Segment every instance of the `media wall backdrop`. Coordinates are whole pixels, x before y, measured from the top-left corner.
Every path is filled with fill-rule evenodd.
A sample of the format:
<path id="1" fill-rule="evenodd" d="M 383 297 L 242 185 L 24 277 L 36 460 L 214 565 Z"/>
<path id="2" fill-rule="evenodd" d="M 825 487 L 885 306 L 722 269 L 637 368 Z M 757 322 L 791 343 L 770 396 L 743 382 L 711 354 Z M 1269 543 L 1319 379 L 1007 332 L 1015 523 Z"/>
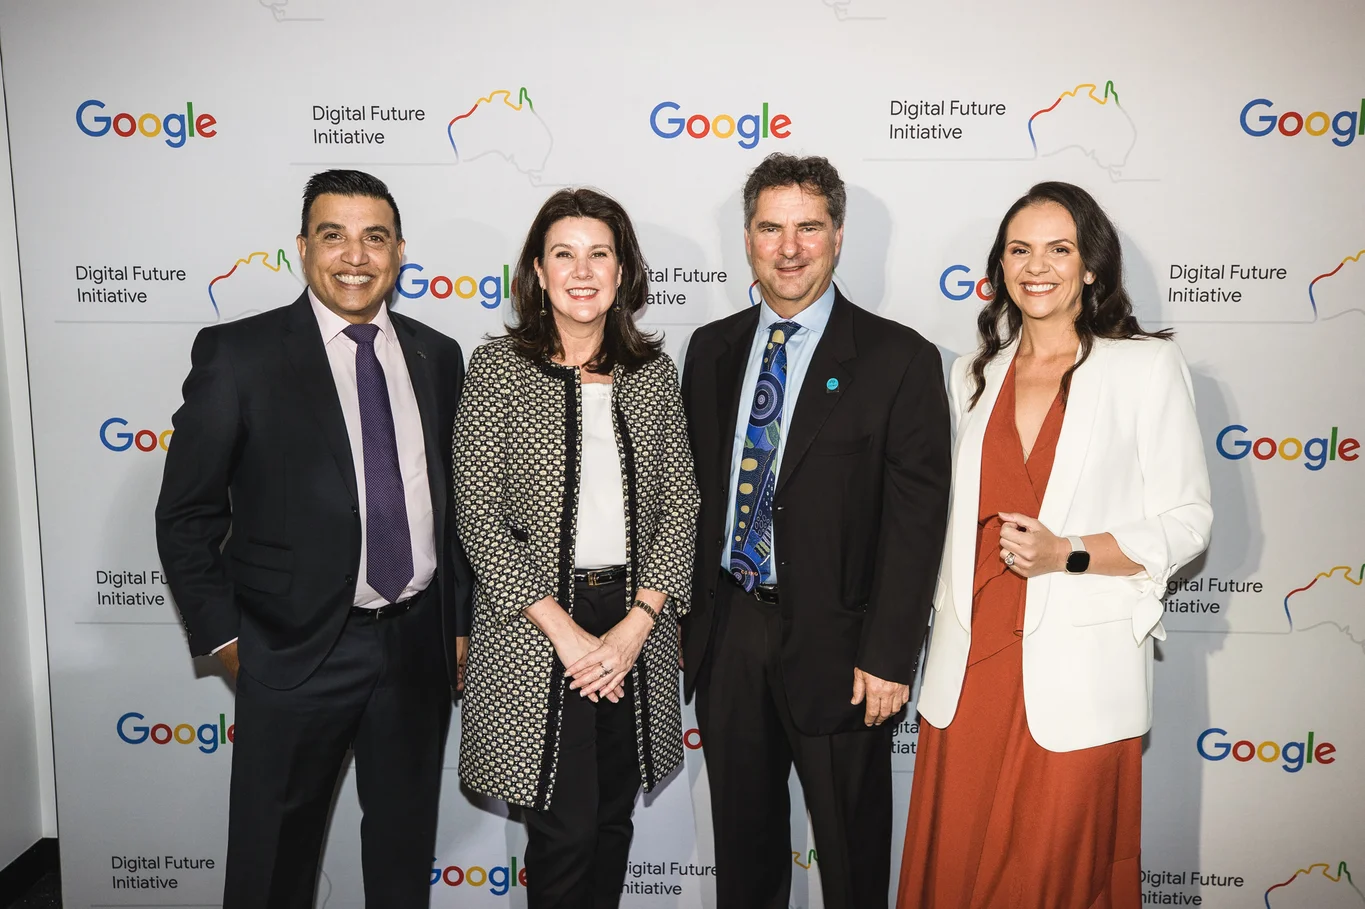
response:
<path id="1" fill-rule="evenodd" d="M 1357 2 L 932 3 L 885 0 L 694 0 L 686 4 L 307 0 L 219 0 L 213 3 L 55 1 L 0 6 L 0 37 L 17 210 L 39 491 L 64 892 L 67 907 L 202 906 L 221 902 L 234 696 L 212 660 L 190 661 L 154 546 L 153 508 L 192 339 L 202 327 L 289 303 L 303 288 L 295 244 L 302 184 L 325 167 L 363 167 L 388 182 L 401 206 L 408 244 L 394 306 L 474 347 L 509 318 L 509 273 L 533 213 L 555 187 L 588 183 L 616 195 L 634 216 L 652 269 L 647 322 L 678 357 L 696 326 L 752 304 L 739 195 L 746 173 L 771 151 L 828 155 L 848 182 L 848 223 L 836 280 L 854 302 L 919 329 L 950 358 L 972 350 L 987 251 L 1000 214 L 1035 181 L 1061 178 L 1087 187 L 1122 229 L 1128 283 L 1144 325 L 1173 327 L 1191 368 L 1215 496 L 1214 544 L 1170 586 L 1156 672 L 1156 720 L 1145 755 L 1144 902 L 1149 905 L 1336 909 L 1365 907 L 1365 585 L 1365 452 L 1365 56 L 1365 8 Z M 624 906 L 700 907 L 714 904 L 713 851 L 702 743 L 688 708 L 685 768 L 640 804 Z M 524 831 L 515 816 L 461 789 L 454 770 L 454 726 L 431 881 L 433 907 L 524 906 Z M 361 907 L 357 800 L 348 772 L 327 845 L 318 906 Z M 793 809 L 793 906 L 818 907 L 820 865 L 798 797 Z M 895 857 L 898 862 L 919 732 L 912 714 L 895 732 Z"/>

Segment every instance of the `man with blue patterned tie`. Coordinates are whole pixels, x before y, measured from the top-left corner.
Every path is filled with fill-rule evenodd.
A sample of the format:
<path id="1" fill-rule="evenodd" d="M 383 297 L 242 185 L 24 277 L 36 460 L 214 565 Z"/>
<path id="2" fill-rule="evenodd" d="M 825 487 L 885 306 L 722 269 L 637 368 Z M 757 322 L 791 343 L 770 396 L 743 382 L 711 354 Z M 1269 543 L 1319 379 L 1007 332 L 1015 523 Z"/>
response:
<path id="1" fill-rule="evenodd" d="M 308 287 L 293 304 L 199 332 L 167 456 L 156 516 L 159 552 L 194 655 L 215 654 L 237 687 L 224 898 L 225 909 L 311 908 L 331 800 L 348 750 L 354 750 L 356 782 L 364 817 L 360 834 L 366 905 L 375 909 L 427 907 L 444 747 L 469 632 L 472 575 L 455 534 L 450 487 L 453 421 L 465 368 L 458 343 L 387 308 L 404 250 L 397 204 L 381 180 L 357 171 L 330 171 L 313 176 L 305 190 L 298 249 Z"/>
<path id="2" fill-rule="evenodd" d="M 891 718 L 906 705 L 924 640 L 946 525 L 950 470 L 948 407 L 938 350 L 915 331 L 854 306 L 832 284 L 842 240 L 847 191 L 837 172 L 824 158 L 773 154 L 751 173 L 744 190 L 745 247 L 763 302 L 696 330 L 688 345 L 682 386 L 702 502 L 692 611 L 684 620 L 685 691 L 694 695 L 710 785 L 719 909 L 786 909 L 793 867 L 787 778 L 795 766 L 811 818 L 826 909 L 865 909 L 888 904 L 891 834 Z"/>

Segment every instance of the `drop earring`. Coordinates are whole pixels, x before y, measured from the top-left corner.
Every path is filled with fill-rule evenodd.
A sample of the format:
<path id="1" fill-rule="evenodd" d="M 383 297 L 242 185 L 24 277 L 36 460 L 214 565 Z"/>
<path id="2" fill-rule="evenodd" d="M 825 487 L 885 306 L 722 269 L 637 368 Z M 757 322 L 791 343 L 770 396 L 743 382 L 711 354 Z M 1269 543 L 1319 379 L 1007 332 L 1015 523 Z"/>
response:
<path id="1" fill-rule="evenodd" d="M 548 311 L 547 306 L 545 290 L 542 285 L 542 307 L 541 312 L 544 316 Z"/>

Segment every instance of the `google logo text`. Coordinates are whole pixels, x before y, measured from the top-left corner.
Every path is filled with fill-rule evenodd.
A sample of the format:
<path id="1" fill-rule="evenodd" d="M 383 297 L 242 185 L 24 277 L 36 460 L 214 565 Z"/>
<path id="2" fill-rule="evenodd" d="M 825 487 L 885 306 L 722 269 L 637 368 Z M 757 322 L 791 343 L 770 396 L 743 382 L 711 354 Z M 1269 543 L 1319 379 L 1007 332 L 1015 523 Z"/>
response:
<path id="1" fill-rule="evenodd" d="M 1228 734 L 1226 730 L 1214 727 L 1204 730 L 1196 740 L 1196 749 L 1199 755 L 1206 760 L 1215 762 L 1224 760 L 1230 756 L 1237 762 L 1248 763 L 1255 759 L 1263 763 L 1282 761 L 1282 769 L 1290 773 L 1297 773 L 1307 764 L 1329 765 L 1335 762 L 1336 747 L 1328 742 L 1320 742 L 1315 745 L 1315 732 L 1309 731 L 1304 741 L 1293 741 L 1280 744 L 1268 740 L 1255 745 L 1249 740 L 1241 740 L 1231 743 L 1226 741 Z"/>
<path id="2" fill-rule="evenodd" d="M 235 741 L 235 725 L 228 724 L 224 714 L 220 714 L 217 723 L 207 722 L 196 726 L 186 723 L 180 723 L 173 726 L 166 723 L 156 723 L 150 726 L 134 724 L 130 721 L 145 721 L 145 716 L 138 712 L 128 712 L 120 717 L 116 726 L 118 737 L 127 744 L 138 745 L 150 741 L 154 744 L 163 745 L 174 743 L 182 745 L 196 745 L 202 753 L 211 754 L 217 751 L 220 744 L 229 744 Z"/>
<path id="3" fill-rule="evenodd" d="M 948 267 L 940 276 L 939 286 L 943 295 L 949 299 L 960 301 L 965 300 L 974 294 L 983 301 L 990 301 L 993 296 L 993 288 L 986 277 L 974 281 L 970 279 L 970 268 L 965 265 L 957 264 Z M 949 281 L 951 277 L 958 274 L 969 276 L 965 279 L 959 279 L 951 285 L 954 289 L 950 289 Z"/>
<path id="4" fill-rule="evenodd" d="M 724 113 L 711 116 L 698 113 L 685 116 L 671 116 L 660 119 L 664 111 L 681 112 L 681 105 L 673 101 L 662 101 L 653 108 L 650 115 L 650 127 L 659 138 L 674 139 L 686 134 L 689 138 L 700 139 L 710 136 L 720 139 L 729 139 L 737 136 L 739 147 L 752 150 L 764 138 L 785 139 L 790 136 L 791 117 L 784 114 L 770 115 L 768 102 L 762 102 L 761 113 L 748 113 L 737 117 Z"/>
<path id="5" fill-rule="evenodd" d="M 1220 431 L 1214 443 L 1220 456 L 1230 460 L 1241 460 L 1251 455 L 1258 460 L 1269 461 L 1276 457 L 1288 461 L 1295 461 L 1303 457 L 1305 469 L 1318 472 L 1330 461 L 1357 461 L 1360 442 L 1354 438 L 1339 438 L 1338 427 L 1332 426 L 1329 435 L 1302 440 L 1294 436 L 1278 440 L 1263 436 L 1252 441 L 1242 436 L 1249 432 L 1247 426 L 1232 424 Z"/>
<path id="6" fill-rule="evenodd" d="M 1273 101 L 1263 98 L 1258 98 L 1250 101 L 1241 109 L 1240 124 L 1245 133 L 1254 137 L 1264 137 L 1276 132 L 1285 137 L 1292 137 L 1304 132 L 1312 136 L 1325 136 L 1330 129 L 1333 134 L 1332 143 L 1340 147 L 1350 146 L 1358 135 L 1365 135 L 1365 99 L 1361 100 L 1359 110 L 1342 110 L 1333 115 L 1320 110 L 1304 115 L 1296 111 L 1290 110 L 1277 115 L 1273 111 Z M 1255 126 L 1250 119 L 1253 110 L 1261 108 L 1266 109 L 1255 117 Z"/>
<path id="7" fill-rule="evenodd" d="M 105 102 L 91 98 L 81 103 L 76 110 L 76 121 L 79 128 L 85 135 L 96 138 L 106 136 L 111 130 L 119 137 L 127 138 L 138 136 L 149 138 L 163 137 L 166 145 L 173 148 L 182 148 L 190 138 L 214 138 L 217 134 L 215 116 L 205 113 L 195 115 L 193 102 L 186 102 L 184 112 L 172 112 L 162 115 L 147 112 L 139 115 L 123 112 L 111 115 L 98 113 L 106 108 Z"/>

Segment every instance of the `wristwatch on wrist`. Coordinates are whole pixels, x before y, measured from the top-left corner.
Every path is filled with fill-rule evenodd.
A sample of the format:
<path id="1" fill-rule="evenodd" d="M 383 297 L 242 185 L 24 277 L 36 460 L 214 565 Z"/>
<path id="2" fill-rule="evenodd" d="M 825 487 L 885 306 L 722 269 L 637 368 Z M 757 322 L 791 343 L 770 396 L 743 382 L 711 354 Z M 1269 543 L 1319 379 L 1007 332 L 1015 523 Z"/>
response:
<path id="1" fill-rule="evenodd" d="M 632 608 L 638 608 L 645 612 L 651 618 L 654 623 L 658 623 L 659 613 L 642 600 L 637 597 L 632 604 Z"/>
<path id="2" fill-rule="evenodd" d="M 1066 540 L 1070 542 L 1072 550 L 1065 563 L 1065 570 L 1069 573 L 1083 573 L 1088 569 L 1090 562 L 1090 555 L 1086 549 L 1083 540 L 1080 536 L 1068 536 Z"/>

